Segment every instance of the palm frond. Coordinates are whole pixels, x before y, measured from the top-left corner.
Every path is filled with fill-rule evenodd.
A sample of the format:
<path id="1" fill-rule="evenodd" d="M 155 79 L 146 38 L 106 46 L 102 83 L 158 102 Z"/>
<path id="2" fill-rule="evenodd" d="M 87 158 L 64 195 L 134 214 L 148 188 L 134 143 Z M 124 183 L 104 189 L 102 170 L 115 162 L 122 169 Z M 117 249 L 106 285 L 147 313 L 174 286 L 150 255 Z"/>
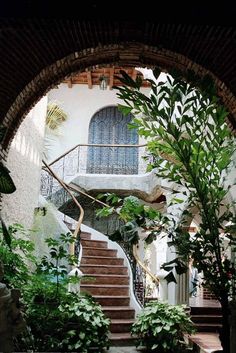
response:
<path id="1" fill-rule="evenodd" d="M 54 102 L 50 102 L 47 107 L 46 124 L 51 130 L 57 130 L 58 128 L 61 124 L 62 123 L 68 119 L 67 115 L 64 111 L 58 104 Z"/>

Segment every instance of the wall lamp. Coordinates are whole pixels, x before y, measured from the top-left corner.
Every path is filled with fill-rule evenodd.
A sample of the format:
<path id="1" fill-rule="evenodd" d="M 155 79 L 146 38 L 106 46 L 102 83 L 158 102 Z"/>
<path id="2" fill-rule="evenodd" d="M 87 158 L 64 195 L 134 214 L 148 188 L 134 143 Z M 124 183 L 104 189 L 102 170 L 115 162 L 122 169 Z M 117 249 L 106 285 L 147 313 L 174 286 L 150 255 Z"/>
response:
<path id="1" fill-rule="evenodd" d="M 106 90 L 108 86 L 108 77 L 104 75 L 103 75 L 99 77 L 100 84 L 99 85 L 100 89 L 102 90 Z"/>

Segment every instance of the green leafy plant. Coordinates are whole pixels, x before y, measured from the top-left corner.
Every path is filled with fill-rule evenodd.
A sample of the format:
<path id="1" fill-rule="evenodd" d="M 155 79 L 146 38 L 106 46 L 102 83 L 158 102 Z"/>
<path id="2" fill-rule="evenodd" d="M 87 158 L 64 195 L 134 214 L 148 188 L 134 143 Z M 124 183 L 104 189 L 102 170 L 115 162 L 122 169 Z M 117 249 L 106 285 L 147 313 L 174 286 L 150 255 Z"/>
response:
<path id="1" fill-rule="evenodd" d="M 171 353 L 177 352 L 182 353 L 186 351 L 187 345 L 184 339 L 184 334 L 191 334 L 195 332 L 193 324 L 186 312 L 186 307 L 182 305 L 177 305 L 173 306 L 166 303 L 155 301 L 150 301 L 145 307 L 141 314 L 139 314 L 131 329 L 131 334 L 138 338 L 138 345 L 145 346 L 148 350 L 148 352 Z"/>
<path id="2" fill-rule="evenodd" d="M 114 194 L 107 193 L 98 195 L 98 198 L 101 198 L 109 205 L 104 207 L 97 211 L 97 217 L 106 217 L 114 213 L 118 215 L 123 224 L 120 228 L 116 230 L 113 234 L 109 235 L 109 238 L 114 241 L 123 241 L 128 243 L 132 245 L 138 243 L 139 239 L 139 229 L 141 228 L 145 230 L 147 235 L 145 239 L 146 244 L 149 244 L 157 238 L 161 233 L 166 226 L 168 222 L 168 218 L 160 212 L 147 205 L 143 204 L 137 197 L 131 196 L 126 197 L 122 199 L 118 197 Z"/>
<path id="3" fill-rule="evenodd" d="M 36 261 L 36 259 L 33 254 L 34 250 L 34 246 L 33 242 L 29 238 L 29 231 L 26 231 L 22 225 L 18 224 L 14 224 L 8 227 L 7 228 L 2 220 L 2 226 L 0 229 L 0 258 L 2 263 L 4 267 L 4 273 L 3 282 L 10 288 L 22 288 L 23 285 L 27 284 L 30 279 L 31 273 L 30 269 L 30 265 Z"/>
<path id="4" fill-rule="evenodd" d="M 93 346 L 97 349 L 101 349 L 109 346 L 109 340 L 108 336 L 110 320 L 105 317 L 100 305 L 95 302 L 89 295 L 84 295 L 76 293 L 68 293 L 66 283 L 66 281 L 61 281 L 59 287 L 56 282 L 51 282 L 43 276 L 36 276 L 28 287 L 24 293 L 24 300 L 26 304 L 25 317 L 30 330 L 21 337 L 20 348 L 26 348 L 37 352 L 40 351 L 76 352 L 87 353 Z"/>
<path id="5" fill-rule="evenodd" d="M 18 351 L 33 351 L 37 352 L 44 351 L 58 351 L 64 352 L 77 351 L 83 353 L 87 353 L 90 348 L 94 347 L 99 350 L 110 345 L 108 337 L 110 321 L 105 317 L 99 304 L 94 302 L 91 296 L 68 292 L 68 283 L 78 284 L 81 279 L 77 276 L 68 276 L 69 267 L 77 265 L 77 258 L 68 254 L 68 250 L 69 246 L 74 240 L 70 233 L 60 235 L 58 239 L 52 237 L 45 239 L 48 246 L 48 253 L 39 258 L 33 256 L 34 247 L 32 242 L 26 238 L 27 233 L 21 225 L 17 225 L 11 226 L 7 229 L 3 222 L 0 238 L 0 255 L 5 268 L 3 281 L 11 287 L 17 286 L 21 288 L 22 296 L 22 307 L 27 325 L 26 330 L 15 339 L 15 349 Z"/>

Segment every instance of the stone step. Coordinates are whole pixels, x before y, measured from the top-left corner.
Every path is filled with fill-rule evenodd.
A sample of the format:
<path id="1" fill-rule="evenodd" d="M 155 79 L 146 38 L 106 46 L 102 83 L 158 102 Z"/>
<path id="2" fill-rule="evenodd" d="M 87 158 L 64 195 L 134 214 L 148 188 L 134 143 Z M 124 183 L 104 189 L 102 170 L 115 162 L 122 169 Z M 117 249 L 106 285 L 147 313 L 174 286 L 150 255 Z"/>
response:
<path id="1" fill-rule="evenodd" d="M 127 296 L 118 295 L 120 296 L 109 295 L 103 296 L 105 295 L 94 295 L 93 298 L 103 306 L 129 306 L 130 302 L 130 297 L 126 295 Z"/>
<path id="2" fill-rule="evenodd" d="M 191 318 L 192 321 L 197 324 L 198 323 L 202 323 L 209 324 L 213 323 L 220 324 L 222 319 L 222 316 L 220 315 L 192 315 Z"/>
<path id="3" fill-rule="evenodd" d="M 209 307 L 207 306 L 203 307 L 199 306 L 192 306 L 191 309 L 191 315 L 220 315 L 222 312 L 222 310 L 220 306 Z"/>
<path id="4" fill-rule="evenodd" d="M 221 324 L 213 323 L 208 324 L 206 323 L 196 323 L 195 326 L 198 332 L 214 332 L 218 333 L 219 331 L 219 330 L 222 326 Z"/>
<path id="5" fill-rule="evenodd" d="M 111 306 L 113 307 L 107 306 L 103 306 L 102 309 L 106 316 L 111 319 L 134 319 L 135 315 L 135 310 L 128 306 Z"/>
<path id="6" fill-rule="evenodd" d="M 84 264 L 80 266 L 80 270 L 85 274 L 87 274 L 89 273 L 94 275 L 99 274 L 104 274 L 104 275 L 108 274 L 112 274 L 127 275 L 128 271 L 127 272 L 127 267 L 122 266 L 110 265 L 86 264 Z"/>
<path id="7" fill-rule="evenodd" d="M 92 265 L 114 265 L 121 266 L 124 264 L 124 260 L 123 259 L 114 257 L 115 258 L 110 257 L 100 256 L 84 256 L 84 254 L 83 254 L 81 262 L 81 265 L 87 264 Z"/>
<path id="8" fill-rule="evenodd" d="M 132 337 L 130 333 L 128 332 L 125 332 L 121 333 L 111 333 L 109 336 L 111 342 L 111 346 L 123 347 L 126 346 L 135 346 L 135 337 Z"/>
<path id="9" fill-rule="evenodd" d="M 101 249 L 107 248 L 108 245 L 106 241 L 94 240 L 87 240 L 83 239 L 82 238 L 81 243 L 83 247 L 96 248 L 103 248 Z"/>
<path id="10" fill-rule="evenodd" d="M 134 320 L 130 319 L 113 319 L 111 320 L 110 329 L 111 333 L 117 333 L 130 332 L 131 327 L 134 322 Z"/>
<path id="11" fill-rule="evenodd" d="M 81 284 L 85 283 L 86 284 L 90 283 L 90 282 L 94 284 L 113 284 L 128 285 L 129 283 L 129 277 L 126 275 L 122 275 L 104 274 L 96 274 L 96 275 L 89 273 L 87 273 L 86 276 L 93 277 L 91 280 L 92 281 L 86 279 L 81 281 Z"/>
<path id="12" fill-rule="evenodd" d="M 80 239 L 83 240 L 83 239 L 90 240 L 91 238 L 91 233 L 87 232 L 81 232 L 80 235 Z"/>
<path id="13" fill-rule="evenodd" d="M 84 257 L 89 256 L 94 256 L 99 257 L 97 256 L 106 257 L 116 257 L 117 255 L 117 250 L 109 249 L 98 248 L 88 247 L 83 247 L 83 255 Z"/>
<path id="14" fill-rule="evenodd" d="M 86 292 L 91 294 L 92 295 L 104 295 L 119 296 L 123 296 L 121 295 L 127 296 L 129 293 L 129 286 L 125 285 L 102 285 L 104 286 L 93 284 L 83 284 L 80 286 L 81 292 Z"/>

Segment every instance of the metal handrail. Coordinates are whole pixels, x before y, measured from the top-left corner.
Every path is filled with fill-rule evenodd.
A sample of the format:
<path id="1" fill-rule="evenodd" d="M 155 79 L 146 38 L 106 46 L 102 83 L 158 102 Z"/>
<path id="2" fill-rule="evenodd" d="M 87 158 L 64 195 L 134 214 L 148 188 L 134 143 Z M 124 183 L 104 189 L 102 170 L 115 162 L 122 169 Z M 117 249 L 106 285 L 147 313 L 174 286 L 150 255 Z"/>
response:
<path id="1" fill-rule="evenodd" d="M 88 197 L 94 201 L 104 206 L 109 207 L 109 205 L 97 199 L 81 190 L 78 186 L 71 186 L 66 183 L 59 178 L 56 174 L 44 160 L 43 163 L 49 172 L 59 183 L 69 194 L 77 206 L 80 210 L 80 216 L 75 230 L 73 235 L 74 235 L 75 240 L 76 239 L 80 229 L 84 215 L 84 211 L 82 207 L 74 196 L 73 193 L 69 190 L 71 190 L 75 192 L 80 193 Z M 132 250 L 133 254 L 134 257 L 137 262 L 156 284 L 160 283 L 159 282 L 159 278 L 152 274 L 152 273 L 145 265 L 140 259 L 137 253 L 137 245 L 134 245 Z M 71 250 L 73 256 L 75 253 L 75 243 L 73 243 L 73 246 Z"/>
<path id="2" fill-rule="evenodd" d="M 148 145 L 146 144 L 135 144 L 131 145 L 123 144 L 78 144 L 68 150 L 64 153 L 48 164 L 48 166 L 51 166 L 61 159 L 74 150 L 78 147 L 125 147 L 130 148 L 135 147 L 139 148 L 140 147 L 145 147 Z"/>
<path id="3" fill-rule="evenodd" d="M 69 189 L 69 185 L 67 184 L 59 178 L 56 174 L 44 160 L 42 161 L 48 171 L 58 182 L 62 187 L 71 197 L 76 205 L 79 209 L 80 210 L 80 214 L 79 218 L 77 222 L 77 225 L 75 229 L 73 234 L 74 242 L 71 244 L 70 249 L 70 253 L 71 255 L 75 255 L 75 243 L 80 230 L 81 225 L 84 217 L 84 211 L 82 207 L 73 194 Z"/>

